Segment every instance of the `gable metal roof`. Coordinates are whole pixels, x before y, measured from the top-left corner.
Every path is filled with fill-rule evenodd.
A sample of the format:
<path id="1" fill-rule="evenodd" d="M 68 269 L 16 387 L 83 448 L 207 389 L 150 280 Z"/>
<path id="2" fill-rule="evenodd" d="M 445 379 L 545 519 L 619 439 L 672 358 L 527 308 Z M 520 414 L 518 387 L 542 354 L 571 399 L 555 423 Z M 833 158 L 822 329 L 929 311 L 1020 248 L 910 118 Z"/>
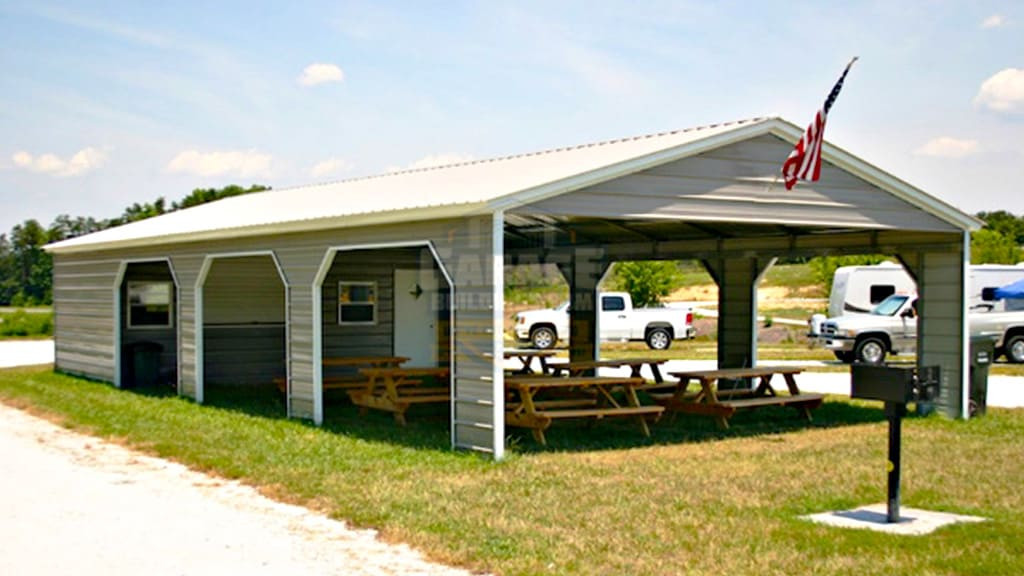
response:
<path id="1" fill-rule="evenodd" d="M 770 132 L 795 143 L 803 131 L 780 118 L 757 118 L 746 120 L 505 157 L 322 184 L 282 189 L 233 197 L 47 245 L 46 250 L 57 254 L 103 249 L 305 231 L 453 217 L 510 209 Z M 833 163 L 885 189 L 960 228 L 973 229 L 979 225 L 975 219 L 827 143 L 822 155 Z"/>

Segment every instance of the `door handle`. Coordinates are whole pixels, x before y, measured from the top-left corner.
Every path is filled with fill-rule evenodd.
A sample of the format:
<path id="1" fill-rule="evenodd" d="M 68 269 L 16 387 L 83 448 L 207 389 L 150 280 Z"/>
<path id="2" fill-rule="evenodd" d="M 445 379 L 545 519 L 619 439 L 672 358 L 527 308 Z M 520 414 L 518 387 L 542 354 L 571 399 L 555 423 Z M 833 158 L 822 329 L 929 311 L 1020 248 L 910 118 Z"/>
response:
<path id="1" fill-rule="evenodd" d="M 618 318 L 620 319 L 624 319 L 628 316 L 624 315 L 618 315 Z"/>

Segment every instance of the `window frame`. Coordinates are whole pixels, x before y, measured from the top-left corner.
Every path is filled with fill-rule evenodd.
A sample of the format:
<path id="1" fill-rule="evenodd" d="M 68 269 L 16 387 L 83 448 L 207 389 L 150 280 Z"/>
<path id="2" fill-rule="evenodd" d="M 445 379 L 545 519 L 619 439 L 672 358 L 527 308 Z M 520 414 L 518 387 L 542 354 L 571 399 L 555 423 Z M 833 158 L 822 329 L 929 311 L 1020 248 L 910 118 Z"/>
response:
<path id="1" fill-rule="evenodd" d="M 150 329 L 166 329 L 175 327 L 175 286 L 172 281 L 164 280 L 133 280 L 126 283 L 127 327 L 131 329 L 139 329 L 143 330 Z M 134 321 L 133 309 L 136 305 L 132 303 L 132 295 L 134 290 L 139 286 L 151 286 L 154 285 L 162 285 L 167 287 L 168 298 L 168 302 L 165 304 L 167 308 L 167 322 L 163 324 L 143 323 L 141 324 Z M 146 306 L 149 304 L 140 303 L 139 306 Z"/>
<path id="2" fill-rule="evenodd" d="M 378 297 L 379 289 L 377 281 L 343 281 L 338 281 L 337 308 L 337 324 L 340 326 L 357 326 L 361 325 L 365 326 L 376 325 L 378 322 Z M 371 310 L 371 320 L 348 321 L 343 318 L 343 311 L 346 306 L 366 306 L 369 305 Z M 371 292 L 371 300 L 365 301 L 354 301 L 342 302 L 342 295 L 346 287 L 369 287 Z"/>

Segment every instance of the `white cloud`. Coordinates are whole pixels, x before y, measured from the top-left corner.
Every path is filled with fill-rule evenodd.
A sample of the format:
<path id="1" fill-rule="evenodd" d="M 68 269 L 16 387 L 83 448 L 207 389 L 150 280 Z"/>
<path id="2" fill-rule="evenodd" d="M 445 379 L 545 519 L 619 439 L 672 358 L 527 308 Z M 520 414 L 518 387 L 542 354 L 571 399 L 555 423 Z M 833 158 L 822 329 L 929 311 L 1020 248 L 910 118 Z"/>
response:
<path id="1" fill-rule="evenodd" d="M 336 158 L 327 159 L 317 163 L 311 168 L 310 173 L 313 178 L 320 178 L 328 176 L 351 171 L 354 167 L 353 163 L 343 158 Z"/>
<path id="2" fill-rule="evenodd" d="M 960 159 L 975 154 L 979 148 L 979 144 L 976 140 L 960 139 L 945 136 L 932 139 L 913 151 L 915 155 L 952 159 Z"/>
<path id="3" fill-rule="evenodd" d="M 975 104 L 984 106 L 993 111 L 1004 113 L 1024 113 L 1024 69 L 1007 68 L 990 77 L 983 82 L 975 99 Z"/>
<path id="4" fill-rule="evenodd" d="M 336 65 L 327 63 L 313 63 L 306 67 L 298 79 L 299 83 L 304 86 L 312 86 L 330 82 L 342 82 L 344 79 L 344 73 L 341 68 Z"/>
<path id="5" fill-rule="evenodd" d="M 59 177 L 68 177 L 82 175 L 98 168 L 106 162 L 108 155 L 106 151 L 92 147 L 87 147 L 73 154 L 69 159 L 65 160 L 51 153 L 47 153 L 36 156 L 24 151 L 19 151 L 12 155 L 11 159 L 15 166 L 36 173 L 48 174 Z"/>
<path id="6" fill-rule="evenodd" d="M 1007 21 L 1005 17 L 999 14 L 993 14 L 983 20 L 980 24 L 981 28 L 988 29 L 1001 27 L 1006 25 Z"/>
<path id="7" fill-rule="evenodd" d="M 273 159 L 271 155 L 252 150 L 241 151 L 235 150 L 224 151 L 202 152 L 195 150 L 187 150 L 181 152 L 170 161 L 166 168 L 171 173 L 187 173 L 205 177 L 212 176 L 231 175 L 241 177 L 250 177 L 257 176 L 266 177 L 272 174 L 272 163 Z"/>

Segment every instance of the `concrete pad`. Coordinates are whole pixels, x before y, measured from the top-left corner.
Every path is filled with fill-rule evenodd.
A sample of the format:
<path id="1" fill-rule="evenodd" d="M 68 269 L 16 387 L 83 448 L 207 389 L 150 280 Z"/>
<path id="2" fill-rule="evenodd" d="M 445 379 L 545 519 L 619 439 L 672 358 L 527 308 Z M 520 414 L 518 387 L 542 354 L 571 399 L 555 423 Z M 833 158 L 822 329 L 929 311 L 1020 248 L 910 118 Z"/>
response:
<path id="1" fill-rule="evenodd" d="M 899 521 L 895 523 L 887 523 L 887 506 L 883 504 L 876 504 L 850 510 L 827 512 L 805 516 L 802 518 L 818 523 L 841 528 L 865 529 L 897 535 L 914 536 L 926 535 L 944 526 L 959 523 L 974 523 L 986 521 L 985 518 L 901 507 Z"/>

